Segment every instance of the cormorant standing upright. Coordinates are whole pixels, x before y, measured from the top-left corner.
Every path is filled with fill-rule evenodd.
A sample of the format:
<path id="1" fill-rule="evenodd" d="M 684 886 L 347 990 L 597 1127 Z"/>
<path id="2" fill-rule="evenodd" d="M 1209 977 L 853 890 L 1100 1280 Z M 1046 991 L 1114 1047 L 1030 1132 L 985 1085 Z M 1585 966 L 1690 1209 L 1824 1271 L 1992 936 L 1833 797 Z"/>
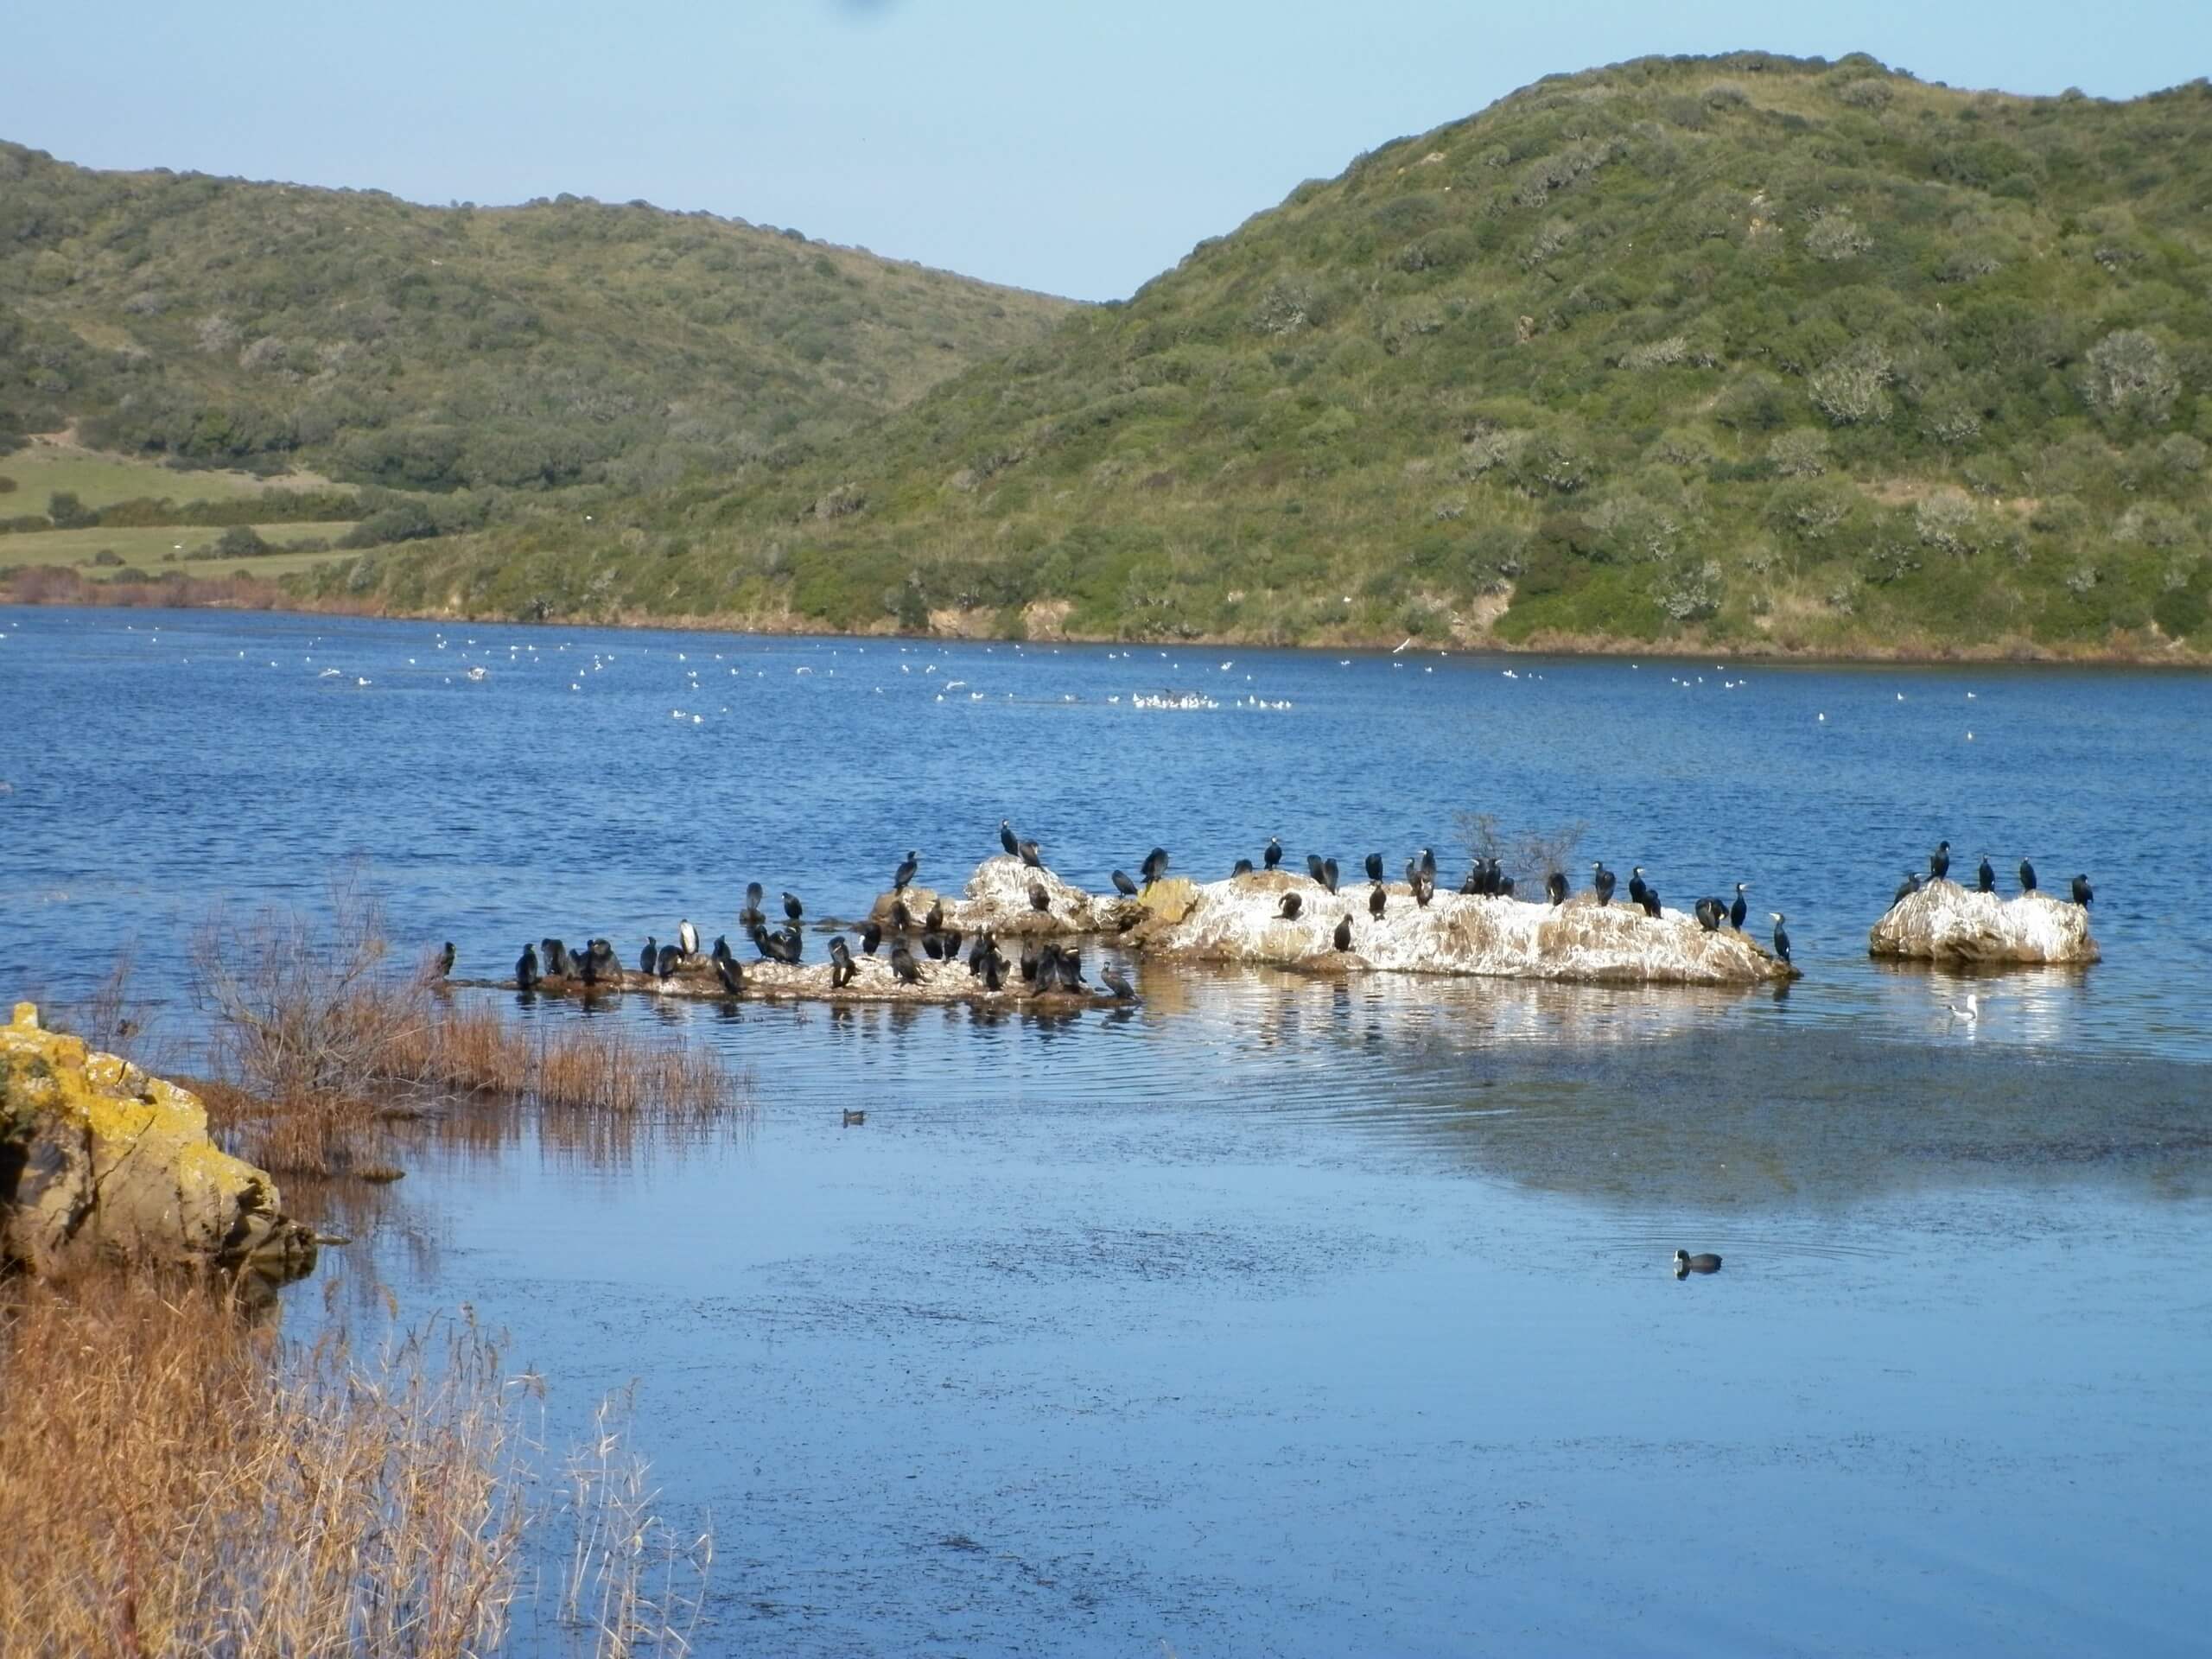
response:
<path id="1" fill-rule="evenodd" d="M 1564 904 L 1569 895 L 1569 887 L 1564 874 L 1554 870 L 1547 877 L 1546 888 L 1549 903 L 1555 907 Z"/>
<path id="2" fill-rule="evenodd" d="M 2071 896 L 2074 903 L 2086 909 L 2091 905 L 2094 898 L 2094 891 L 2085 874 L 2078 874 L 2071 880 Z"/>
<path id="3" fill-rule="evenodd" d="M 874 956 L 883 937 L 881 925 L 871 918 L 864 926 L 861 931 L 861 942 L 863 953 Z"/>
<path id="4" fill-rule="evenodd" d="M 1645 915 L 1651 918 L 1661 918 L 1662 912 L 1662 906 L 1659 893 L 1655 887 L 1647 883 L 1643 887 L 1640 901 Z"/>
<path id="5" fill-rule="evenodd" d="M 1033 911 L 1043 912 L 1049 911 L 1050 899 L 1047 891 L 1040 882 L 1032 881 L 1029 885 L 1027 897 Z"/>
<path id="6" fill-rule="evenodd" d="M 2036 874 L 2031 862 L 2024 858 L 2018 866 L 2018 878 L 2023 893 L 2034 892 L 2037 887 Z"/>
<path id="7" fill-rule="evenodd" d="M 1019 857 L 1021 845 L 1011 828 L 1009 820 L 1002 818 L 999 832 L 1001 841 L 1006 855 Z"/>
<path id="8" fill-rule="evenodd" d="M 1950 843 L 1943 839 L 1929 856 L 1929 873 L 1931 880 L 1940 880 L 1947 877 L 1950 862 L 1949 850 Z"/>
<path id="9" fill-rule="evenodd" d="M 914 849 L 909 849 L 905 857 L 894 870 L 893 892 L 903 891 L 918 872 L 918 852 Z"/>
<path id="10" fill-rule="evenodd" d="M 1263 854 L 1263 863 L 1266 869 L 1272 871 L 1277 868 L 1282 857 L 1282 851 L 1278 838 L 1271 836 Z"/>
<path id="11" fill-rule="evenodd" d="M 1370 917 L 1379 918 L 1384 914 L 1387 904 L 1387 890 L 1378 879 L 1371 887 L 1368 901 Z"/>
<path id="12" fill-rule="evenodd" d="M 1924 884 L 1918 872 L 1909 868 L 1904 873 L 1904 880 L 1893 896 L 1892 908 L 1906 898 L 1920 891 Z"/>
<path id="13" fill-rule="evenodd" d="M 1337 861 L 1332 856 L 1323 861 L 1322 881 L 1326 890 L 1332 895 L 1338 892 L 1339 882 L 1339 869 Z"/>
<path id="14" fill-rule="evenodd" d="M 672 944 L 661 946 L 657 961 L 656 970 L 658 978 L 665 980 L 673 975 L 683 956 L 677 945 Z"/>
<path id="15" fill-rule="evenodd" d="M 741 994 L 743 984 L 741 969 L 733 957 L 725 954 L 714 957 L 714 967 L 718 980 L 725 993 L 734 996 Z"/>
<path id="16" fill-rule="evenodd" d="M 1985 893 L 1993 893 L 1996 889 L 1996 874 L 1986 854 L 1981 858 L 1977 874 L 1977 891 Z"/>
<path id="17" fill-rule="evenodd" d="M 677 938 L 679 947 L 682 954 L 686 959 L 697 955 L 698 936 L 696 927 L 687 919 L 680 920 Z"/>
<path id="18" fill-rule="evenodd" d="M 1352 925 L 1351 917 L 1348 913 L 1339 918 L 1332 935 L 1333 948 L 1339 952 L 1347 952 L 1351 950 L 1352 939 Z"/>
<path id="19" fill-rule="evenodd" d="M 842 935 L 836 935 L 829 941 L 829 951 L 832 965 L 832 989 L 841 989 L 857 975 L 857 969 Z"/>
<path id="20" fill-rule="evenodd" d="M 1635 865 L 1632 868 L 1628 891 L 1631 903 L 1642 906 L 1646 889 L 1643 867 Z"/>
<path id="21" fill-rule="evenodd" d="M 1364 868 L 1369 880 L 1374 883 L 1382 880 L 1382 858 L 1379 852 L 1371 852 L 1364 858 Z"/>
<path id="22" fill-rule="evenodd" d="M 1043 868 L 1040 846 L 1036 841 L 1025 839 L 1019 842 L 1018 855 L 1024 866 L 1034 868 Z"/>
<path id="23" fill-rule="evenodd" d="M 1770 912 L 1774 926 L 1772 939 L 1774 953 L 1780 961 L 1786 964 L 1790 962 L 1791 957 L 1789 938 L 1785 928 L 1786 917 L 1783 912 Z"/>
<path id="24" fill-rule="evenodd" d="M 1718 899 L 1708 896 L 1699 899 L 1694 907 L 1695 918 L 1701 928 L 1707 932 L 1717 932 L 1725 916 L 1724 909 Z"/>
<path id="25" fill-rule="evenodd" d="M 658 961 L 658 945 L 653 937 L 649 936 L 639 958 L 639 971 L 649 976 L 654 973 Z"/>
<path id="26" fill-rule="evenodd" d="M 802 919 L 804 912 L 801 901 L 794 893 L 787 890 L 781 894 L 783 906 L 787 918 L 794 923 Z"/>
<path id="27" fill-rule="evenodd" d="M 1425 847 L 1421 851 L 1420 861 L 1423 874 L 1433 883 L 1437 868 L 1435 858 L 1432 849 Z"/>
<path id="28" fill-rule="evenodd" d="M 517 989 L 526 991 L 533 989 L 540 978 L 538 961 L 535 947 L 526 943 L 516 966 Z"/>
<path id="29" fill-rule="evenodd" d="M 1609 907 L 1617 885 L 1617 879 L 1614 874 L 1606 870 L 1600 859 L 1593 863 L 1593 888 L 1601 907 Z"/>
<path id="30" fill-rule="evenodd" d="M 1320 855 L 1309 854 L 1306 856 L 1309 878 L 1318 884 L 1325 885 L 1325 865 Z"/>
<path id="31" fill-rule="evenodd" d="M 435 964 L 435 978 L 443 979 L 450 976 L 456 957 L 455 947 L 450 940 L 443 944 Z"/>
<path id="32" fill-rule="evenodd" d="M 1739 881 L 1735 887 L 1735 895 L 1729 912 L 1730 921 L 1735 931 L 1741 932 L 1748 911 L 1747 902 L 1745 897 L 1748 884 Z"/>
<path id="33" fill-rule="evenodd" d="M 1149 887 L 1163 880 L 1171 861 L 1168 852 L 1162 847 L 1155 846 L 1147 854 L 1141 865 L 1140 875 L 1145 886 Z"/>

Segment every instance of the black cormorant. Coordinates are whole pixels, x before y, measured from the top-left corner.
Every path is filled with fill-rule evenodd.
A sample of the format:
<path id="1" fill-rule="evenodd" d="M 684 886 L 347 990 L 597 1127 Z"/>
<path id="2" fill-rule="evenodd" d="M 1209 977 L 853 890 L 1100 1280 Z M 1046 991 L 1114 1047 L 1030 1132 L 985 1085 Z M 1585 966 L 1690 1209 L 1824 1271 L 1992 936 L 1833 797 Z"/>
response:
<path id="1" fill-rule="evenodd" d="M 1617 886 L 1617 879 L 1614 874 L 1606 870 L 1600 859 L 1593 863 L 1593 890 L 1601 906 L 1609 906 Z"/>
<path id="2" fill-rule="evenodd" d="M 1923 879 L 1917 871 L 1909 868 L 1904 873 L 1904 879 L 1893 896 L 1892 908 L 1906 898 L 1919 892 L 1924 884 Z"/>
<path id="3" fill-rule="evenodd" d="M 1333 948 L 1339 952 L 1346 952 L 1351 950 L 1352 940 L 1352 925 L 1351 916 L 1347 913 L 1340 918 L 1333 931 L 1332 938 Z"/>
<path id="4" fill-rule="evenodd" d="M 2024 858 L 2018 866 L 2018 878 L 2022 891 L 2024 893 L 2037 891 L 2037 876 L 2031 863 Z"/>
<path id="5" fill-rule="evenodd" d="M 1423 874 L 1433 882 L 1436 873 L 1437 866 L 1433 849 L 1424 847 L 1421 851 L 1420 861 Z"/>
<path id="6" fill-rule="evenodd" d="M 1510 874 L 1496 873 L 1494 892 L 1497 896 L 1510 898 L 1514 895 L 1516 886 L 1515 879 Z"/>
<path id="7" fill-rule="evenodd" d="M 1020 853 L 1020 843 L 1012 830 L 1009 820 L 1002 818 L 999 833 L 1001 844 L 1007 855 L 1018 857 Z"/>
<path id="8" fill-rule="evenodd" d="M 912 955 L 902 942 L 893 945 L 889 959 L 892 970 L 898 982 L 907 984 L 918 984 L 921 980 L 920 969 Z"/>
<path id="9" fill-rule="evenodd" d="M 1043 868 L 1041 849 L 1038 842 L 1033 840 L 1021 840 L 1019 844 L 1019 857 L 1025 866 L 1034 868 Z"/>
<path id="10" fill-rule="evenodd" d="M 765 893 L 760 883 L 754 881 L 748 884 L 747 890 L 747 902 L 739 917 L 741 926 L 748 929 L 756 925 L 765 925 L 765 914 L 762 909 Z"/>
<path id="11" fill-rule="evenodd" d="M 1310 879 L 1318 884 L 1325 884 L 1325 865 L 1320 855 L 1309 853 L 1306 857 Z"/>
<path id="12" fill-rule="evenodd" d="M 1117 868 L 1111 873 L 1112 883 L 1117 893 L 1126 897 L 1135 897 L 1140 891 L 1136 883 L 1124 872 Z"/>
<path id="13" fill-rule="evenodd" d="M 1478 857 L 1472 863 L 1458 892 L 1464 895 L 1478 895 L 1482 890 L 1482 862 Z"/>
<path id="14" fill-rule="evenodd" d="M 864 954 L 874 956 L 880 944 L 883 935 L 883 931 L 880 924 L 871 919 L 863 927 L 861 932 L 861 944 Z"/>
<path id="15" fill-rule="evenodd" d="M 549 937 L 539 940 L 538 946 L 542 976 L 566 977 L 569 970 L 564 948 L 560 941 Z"/>
<path id="16" fill-rule="evenodd" d="M 518 990 L 530 990 L 535 988 L 540 977 L 538 959 L 534 947 L 526 944 L 517 963 L 516 971 L 517 987 Z"/>
<path id="17" fill-rule="evenodd" d="M 832 936 L 829 943 L 829 951 L 832 966 L 831 983 L 833 990 L 843 988 L 857 974 L 857 969 L 843 936 Z"/>
<path id="18" fill-rule="evenodd" d="M 1718 931 L 1726 916 L 1725 909 L 1719 899 L 1708 896 L 1701 898 L 1696 902 L 1694 911 L 1696 920 L 1703 930 L 1709 932 Z"/>
<path id="19" fill-rule="evenodd" d="M 1377 880 L 1371 886 L 1368 901 L 1369 911 L 1371 917 L 1379 918 L 1384 914 L 1387 904 L 1387 891 L 1381 881 Z"/>
<path id="20" fill-rule="evenodd" d="M 910 849 L 894 872 L 893 891 L 902 891 L 913 879 L 918 869 L 918 851 Z"/>
<path id="21" fill-rule="evenodd" d="M 1772 938 L 1774 952 L 1777 958 L 1784 963 L 1790 963 L 1790 941 L 1785 927 L 1786 917 L 1782 912 L 1770 912 L 1774 925 Z"/>
<path id="22" fill-rule="evenodd" d="M 791 964 L 797 964 L 802 960 L 804 937 L 799 928 L 794 925 L 787 925 L 774 936 L 778 941 L 782 960 Z"/>
<path id="23" fill-rule="evenodd" d="M 1642 906 L 1646 889 L 1643 866 L 1634 866 L 1632 869 L 1628 889 L 1630 903 Z"/>
<path id="24" fill-rule="evenodd" d="M 1101 966 L 1101 979 L 1106 987 L 1118 1000 L 1126 1001 L 1133 1000 L 1136 995 L 1134 986 L 1122 970 L 1110 964 Z"/>
<path id="25" fill-rule="evenodd" d="M 1020 976 L 1027 982 L 1033 983 L 1037 979 L 1042 955 L 1034 941 L 1024 940 L 1019 961 Z"/>
<path id="26" fill-rule="evenodd" d="M 1163 880 L 1170 863 L 1169 853 L 1162 847 L 1155 846 L 1147 854 L 1141 864 L 1140 877 L 1145 886 L 1149 887 Z"/>
<path id="27" fill-rule="evenodd" d="M 1292 892 L 1282 894 L 1279 908 L 1280 918 L 1297 920 L 1302 908 L 1302 901 L 1298 893 Z"/>
<path id="28" fill-rule="evenodd" d="M 1263 854 L 1263 861 L 1266 870 L 1274 871 L 1281 862 L 1282 853 L 1278 838 L 1271 836 Z"/>
<path id="29" fill-rule="evenodd" d="M 714 958 L 715 971 L 723 990 L 732 995 L 741 995 L 743 988 L 742 970 L 734 959 L 725 954 Z"/>
<path id="30" fill-rule="evenodd" d="M 893 933 L 904 933 L 912 927 L 912 913 L 902 899 L 894 899 L 890 912 Z"/>
<path id="31" fill-rule="evenodd" d="M 1947 877 L 1950 861 L 1948 840 L 1942 840 L 1930 855 L 1929 860 L 1929 876 L 1931 880 L 1940 880 Z"/>
<path id="32" fill-rule="evenodd" d="M 1554 870 L 1547 877 L 1546 888 L 1548 901 L 1554 907 L 1563 905 L 1569 896 L 1569 885 L 1563 873 Z"/>
<path id="33" fill-rule="evenodd" d="M 657 960 L 656 971 L 658 978 L 665 980 L 675 973 L 683 954 L 675 944 L 661 946 Z"/>
<path id="34" fill-rule="evenodd" d="M 1047 891 L 1041 883 L 1032 881 L 1028 887 L 1028 898 L 1033 910 L 1041 912 L 1049 911 L 1050 898 Z"/>
<path id="35" fill-rule="evenodd" d="M 1031 978 L 1034 993 L 1042 994 L 1052 992 L 1058 988 L 1059 950 L 1058 945 L 1047 943 L 1038 953 Z"/>
<path id="36" fill-rule="evenodd" d="M 1371 882 L 1382 880 L 1383 861 L 1380 852 L 1371 852 L 1364 858 L 1364 868 L 1367 877 Z"/>
<path id="37" fill-rule="evenodd" d="M 1254 874 L 1255 870 L 1251 861 L 1248 858 L 1239 858 L 1232 868 L 1231 880 Z"/>
<path id="38" fill-rule="evenodd" d="M 983 983 L 988 991 L 996 992 L 1003 988 L 1005 960 L 995 949 L 984 959 L 982 972 Z"/>
<path id="39" fill-rule="evenodd" d="M 639 957 L 639 971 L 650 976 L 655 972 L 658 961 L 658 950 L 656 940 L 650 935 Z"/>
<path id="40" fill-rule="evenodd" d="M 1417 868 L 1410 883 L 1411 894 L 1419 908 L 1426 909 L 1431 905 L 1434 893 L 1433 882 L 1428 873 Z"/>
<path id="41" fill-rule="evenodd" d="M 1324 860 L 1322 877 L 1323 885 L 1332 896 L 1338 891 L 1339 879 L 1339 868 L 1336 860 L 1332 856 Z"/>
<path id="42" fill-rule="evenodd" d="M 1084 979 L 1080 953 L 1076 948 L 1066 948 L 1059 951 L 1056 966 L 1059 987 L 1065 992 L 1080 995 L 1087 994 L 1089 988 Z"/>
<path id="43" fill-rule="evenodd" d="M 1748 912 L 1748 906 L 1745 896 L 1749 884 L 1739 881 L 1735 886 L 1735 893 L 1729 912 L 1731 924 L 1734 930 L 1740 932 Z"/>
<path id="44" fill-rule="evenodd" d="M 1662 907 L 1659 893 L 1655 887 L 1646 883 L 1640 901 L 1647 918 L 1662 918 Z"/>
<path id="45" fill-rule="evenodd" d="M 2094 898 L 2094 891 L 2085 874 L 2078 874 L 2071 880 L 2071 894 L 2074 904 L 2086 908 L 2091 905 Z"/>
<path id="46" fill-rule="evenodd" d="M 925 930 L 920 938 L 925 954 L 931 960 L 943 960 L 944 954 L 943 936 L 934 928 Z"/>
<path id="47" fill-rule="evenodd" d="M 435 966 L 435 976 L 441 979 L 449 976 L 454 964 L 456 955 L 455 948 L 452 941 L 447 941 L 442 945 Z"/>
<path id="48" fill-rule="evenodd" d="M 1996 874 L 1986 853 L 1980 860 L 1977 874 L 1977 891 L 1985 893 L 1993 893 L 1996 890 Z"/>
<path id="49" fill-rule="evenodd" d="M 797 922 L 803 918 L 804 911 L 802 903 L 795 894 L 786 889 L 781 895 L 783 908 L 789 921 Z"/>
<path id="50" fill-rule="evenodd" d="M 935 932 L 943 931 L 944 913 L 941 901 L 934 899 L 924 919 L 925 931 Z"/>

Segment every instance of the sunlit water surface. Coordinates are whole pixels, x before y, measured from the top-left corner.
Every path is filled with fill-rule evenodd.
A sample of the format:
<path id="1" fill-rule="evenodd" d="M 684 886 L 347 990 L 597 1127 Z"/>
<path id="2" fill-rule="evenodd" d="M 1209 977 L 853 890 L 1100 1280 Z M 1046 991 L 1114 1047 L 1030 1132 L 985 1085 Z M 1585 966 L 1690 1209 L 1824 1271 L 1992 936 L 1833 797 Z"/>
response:
<path id="1" fill-rule="evenodd" d="M 1786 909 L 1804 980 L 1783 995 L 1140 970 L 1142 1007 L 1052 1020 L 948 1010 L 620 1003 L 595 1017 L 681 1025 L 749 1073 L 759 1110 L 741 1129 L 586 1144 L 528 1121 L 486 1135 L 423 1132 L 400 1185 L 292 1301 L 296 1326 L 390 1287 L 410 1319 L 466 1301 L 546 1376 L 556 1432 L 638 1378 L 637 1437 L 677 1516 L 711 1516 L 721 1550 L 697 1640 L 707 1653 L 1672 1653 L 2198 1651 L 2212 1389 L 2212 1048 L 2203 1030 L 2209 683 L 2199 677 L 2016 670 L 1847 670 L 1092 647 L 928 646 L 183 614 L 0 610 L 0 872 L 6 988 L 77 999 L 133 944 L 142 986 L 179 987 L 184 938 L 214 908 L 318 903 L 334 863 L 359 852 L 410 944 L 455 939 L 465 972 L 503 970 L 527 937 L 729 931 L 747 879 L 800 892 L 814 916 L 858 914 L 912 845 L 928 880 L 957 887 L 1009 813 L 1065 874 L 1096 887 L 1157 842 L 1203 878 L 1279 833 L 1292 858 L 1434 849 L 1456 880 L 1461 809 L 1535 829 L 1584 821 L 1583 856 L 1646 866 L 1673 904 L 1749 880 L 1760 910 Z M 2098 967 L 1967 982 L 1870 964 L 1863 941 L 1903 869 L 1944 835 L 1960 856 L 2095 880 Z M 1720 1274 L 1677 1283 L 1665 1268 L 1677 1244 L 1724 1253 Z M 1972 988 L 1986 1015 L 1967 1032 L 1942 1006 Z M 1140 709 L 1162 691 L 1217 707 Z M 522 1000 L 525 1020 L 585 1017 Z"/>

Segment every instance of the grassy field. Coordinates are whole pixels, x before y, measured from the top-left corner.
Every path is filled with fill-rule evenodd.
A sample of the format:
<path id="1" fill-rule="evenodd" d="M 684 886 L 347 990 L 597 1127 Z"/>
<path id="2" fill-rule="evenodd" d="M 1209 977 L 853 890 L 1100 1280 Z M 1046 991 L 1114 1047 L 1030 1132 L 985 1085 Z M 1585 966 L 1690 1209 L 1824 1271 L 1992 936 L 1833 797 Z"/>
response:
<path id="1" fill-rule="evenodd" d="M 73 492 L 86 506 L 96 510 L 136 498 L 168 499 L 179 503 L 248 499 L 271 490 L 325 487 L 327 481 L 315 475 L 289 474 L 271 480 L 238 471 L 176 469 L 148 461 L 95 452 L 65 443 L 34 442 L 29 448 L 0 457 L 0 476 L 13 479 L 19 488 L 0 497 L 0 517 L 43 512 L 53 492 Z"/>
<path id="2" fill-rule="evenodd" d="M 169 527 L 94 527 L 82 530 L 36 531 L 0 537 L 0 569 L 10 566 L 59 566 L 71 568 L 92 580 L 110 580 L 125 567 L 151 573 L 174 569 L 198 577 L 245 574 L 271 578 L 302 572 L 329 560 L 350 556 L 338 552 L 280 552 L 252 557 L 187 560 L 188 553 L 212 545 L 224 532 L 219 529 Z M 311 537 L 334 542 L 353 527 L 346 523 L 276 523 L 253 526 L 265 540 L 276 544 Z M 96 566 L 91 562 L 101 550 L 111 550 L 124 563 L 122 566 Z"/>

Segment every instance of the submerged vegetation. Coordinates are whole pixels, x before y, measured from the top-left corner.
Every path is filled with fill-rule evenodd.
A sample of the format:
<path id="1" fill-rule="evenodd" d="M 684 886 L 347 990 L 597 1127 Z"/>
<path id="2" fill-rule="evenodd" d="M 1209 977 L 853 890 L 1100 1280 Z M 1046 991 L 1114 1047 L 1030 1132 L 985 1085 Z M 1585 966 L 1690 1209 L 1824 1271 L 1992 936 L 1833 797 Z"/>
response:
<path id="1" fill-rule="evenodd" d="M 2212 192 L 2212 88 L 2202 82 L 2125 103 L 1953 90 L 1855 56 L 1831 63 L 1746 53 L 1706 60 L 1643 60 L 1535 83 L 1467 120 L 1386 144 L 1193 252 L 1125 303 L 1085 311 L 842 442 L 787 442 L 614 510 L 594 524 L 549 518 L 325 569 L 316 591 L 412 609 L 606 619 L 693 614 L 781 626 L 1273 640 L 1701 641 L 1785 650 L 2155 650 L 2207 639 L 2212 538 L 2212 257 L 2201 208 Z"/>

